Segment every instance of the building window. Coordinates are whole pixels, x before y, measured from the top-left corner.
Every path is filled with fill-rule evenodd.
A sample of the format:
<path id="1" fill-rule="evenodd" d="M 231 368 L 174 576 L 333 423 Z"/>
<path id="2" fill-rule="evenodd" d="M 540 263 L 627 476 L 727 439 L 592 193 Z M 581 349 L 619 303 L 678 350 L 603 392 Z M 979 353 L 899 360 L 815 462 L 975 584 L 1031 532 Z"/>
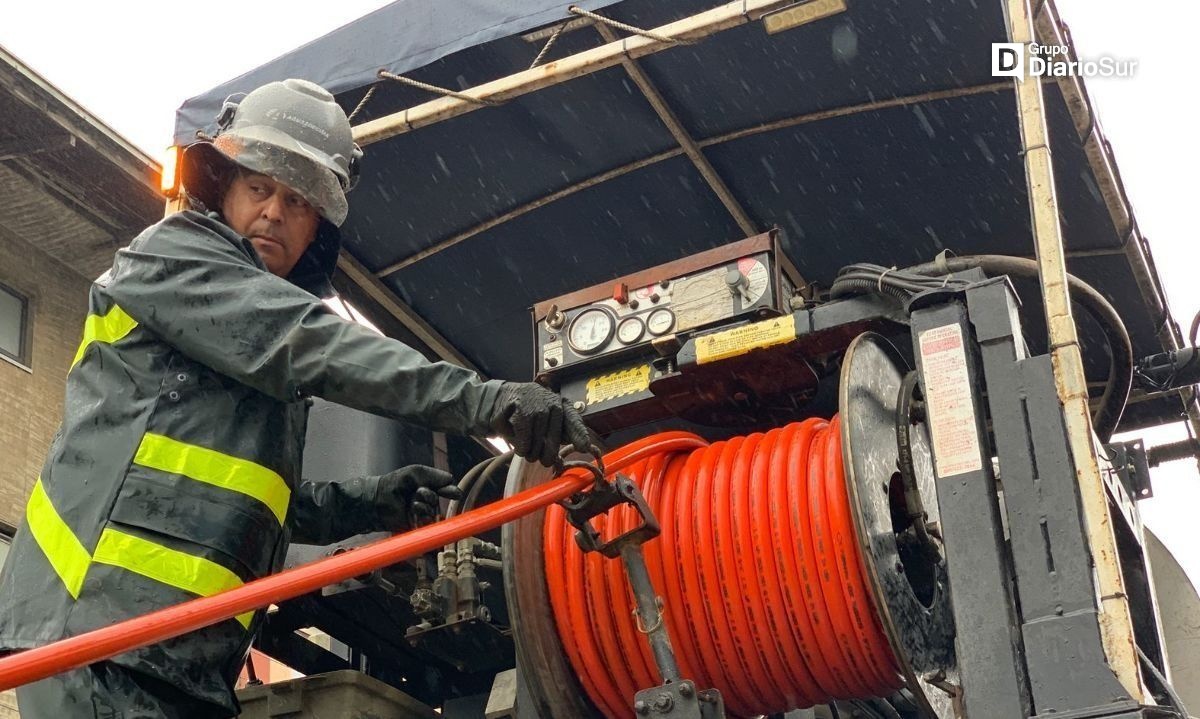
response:
<path id="1" fill-rule="evenodd" d="M 28 367 L 30 363 L 29 303 L 26 297 L 0 283 L 0 355 L 22 366 Z"/>

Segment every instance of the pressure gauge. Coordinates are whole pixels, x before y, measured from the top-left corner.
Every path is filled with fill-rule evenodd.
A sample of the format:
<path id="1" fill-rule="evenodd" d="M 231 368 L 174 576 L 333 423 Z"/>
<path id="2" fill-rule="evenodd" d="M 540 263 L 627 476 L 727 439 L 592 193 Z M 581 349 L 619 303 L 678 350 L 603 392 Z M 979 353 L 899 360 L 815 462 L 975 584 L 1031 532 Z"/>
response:
<path id="1" fill-rule="evenodd" d="M 590 308 L 577 315 L 572 322 L 568 334 L 568 340 L 571 347 L 580 355 L 593 353 L 601 349 L 612 337 L 615 323 L 613 317 L 605 310 L 598 308 Z"/>
<path id="2" fill-rule="evenodd" d="M 617 328 L 617 338 L 622 344 L 630 345 L 636 342 L 642 337 L 644 330 L 644 324 L 638 317 L 629 317 L 622 321 Z"/>
<path id="3" fill-rule="evenodd" d="M 673 313 L 668 309 L 657 309 L 648 316 L 646 324 L 650 333 L 657 336 L 665 334 L 673 328 L 675 320 Z"/>

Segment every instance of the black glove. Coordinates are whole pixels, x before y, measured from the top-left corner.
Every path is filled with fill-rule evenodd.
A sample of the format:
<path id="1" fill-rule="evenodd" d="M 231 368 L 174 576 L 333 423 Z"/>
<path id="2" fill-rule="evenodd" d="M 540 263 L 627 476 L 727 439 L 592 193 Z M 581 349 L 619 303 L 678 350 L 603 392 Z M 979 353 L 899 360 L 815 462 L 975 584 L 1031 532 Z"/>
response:
<path id="1" fill-rule="evenodd" d="M 462 500 L 463 495 L 456 485 L 453 476 L 448 472 L 424 465 L 410 465 L 373 478 L 377 484 L 374 507 L 380 526 L 391 531 L 397 531 L 407 529 L 423 521 L 435 518 L 439 507 L 439 498 Z"/>
<path id="2" fill-rule="evenodd" d="M 521 383 L 505 382 L 502 386 L 489 424 L 495 432 L 513 444 L 516 455 L 549 466 L 556 464 L 560 447 L 564 442 L 572 445 L 579 452 L 589 451 L 590 440 L 587 429 L 578 411 L 559 395 L 536 383 Z"/>

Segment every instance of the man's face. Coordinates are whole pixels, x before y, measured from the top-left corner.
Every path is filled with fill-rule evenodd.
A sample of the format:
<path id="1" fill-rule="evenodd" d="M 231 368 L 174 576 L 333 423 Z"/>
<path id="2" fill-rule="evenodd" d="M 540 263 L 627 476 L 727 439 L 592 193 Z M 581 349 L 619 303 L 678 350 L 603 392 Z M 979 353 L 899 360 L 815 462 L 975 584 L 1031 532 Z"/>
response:
<path id="1" fill-rule="evenodd" d="M 235 231 L 249 239 L 269 271 L 277 276 L 286 277 L 315 238 L 320 221 L 319 213 L 299 194 L 287 186 L 265 175 L 247 172 L 239 172 L 226 191 L 222 203 L 222 213 L 226 221 Z"/>

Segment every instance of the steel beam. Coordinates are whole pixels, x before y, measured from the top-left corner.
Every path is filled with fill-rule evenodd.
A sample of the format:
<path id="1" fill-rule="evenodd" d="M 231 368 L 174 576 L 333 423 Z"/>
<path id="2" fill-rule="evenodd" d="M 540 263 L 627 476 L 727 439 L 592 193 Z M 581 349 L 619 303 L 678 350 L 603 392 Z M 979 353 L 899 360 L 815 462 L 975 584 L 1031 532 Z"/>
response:
<path id="1" fill-rule="evenodd" d="M 1008 719 L 1031 716 L 1028 678 L 1025 673 L 1019 617 L 1013 595 L 1014 580 L 1006 546 L 986 423 L 987 413 L 981 394 L 984 382 L 966 307 L 958 300 L 912 312 L 911 335 L 932 438 L 938 505 L 947 564 L 950 601 L 956 628 L 956 655 L 965 715 L 971 719 Z"/>
<path id="2" fill-rule="evenodd" d="M 1018 303 L 1007 282 L 998 279 L 967 290 L 969 315 L 982 360 L 984 380 L 1002 483 L 1023 642 L 1023 654 L 1036 715 L 1055 714 L 1131 701 L 1105 661 L 1087 537 L 1081 513 L 1062 408 L 1057 397 L 1051 359 L 1045 355 L 1027 358 L 1017 318 Z"/>
<path id="3" fill-rule="evenodd" d="M 634 59 L 674 47 L 681 42 L 691 42 L 757 20 L 767 13 L 787 6 L 791 0 L 737 0 L 698 14 L 648 30 L 666 41 L 640 35 L 619 40 L 465 90 L 461 94 L 471 99 L 444 97 L 367 122 L 354 128 L 354 140 L 363 146 L 480 109 L 479 101 L 504 102 L 532 92 L 615 66 L 625 58 Z"/>
<path id="4" fill-rule="evenodd" d="M 1042 86 L 1037 80 L 1015 82 L 1034 243 L 1037 253 L 1056 388 L 1063 410 L 1101 602 L 1101 629 L 1108 662 L 1131 696 L 1141 701 L 1142 697 L 1131 619 L 1103 482 L 1099 467 L 1089 413 L 1087 383 L 1067 285 L 1066 264 Z M 1010 40 L 1025 45 L 1026 54 L 1035 38 L 1030 0 L 1006 0 Z"/>

